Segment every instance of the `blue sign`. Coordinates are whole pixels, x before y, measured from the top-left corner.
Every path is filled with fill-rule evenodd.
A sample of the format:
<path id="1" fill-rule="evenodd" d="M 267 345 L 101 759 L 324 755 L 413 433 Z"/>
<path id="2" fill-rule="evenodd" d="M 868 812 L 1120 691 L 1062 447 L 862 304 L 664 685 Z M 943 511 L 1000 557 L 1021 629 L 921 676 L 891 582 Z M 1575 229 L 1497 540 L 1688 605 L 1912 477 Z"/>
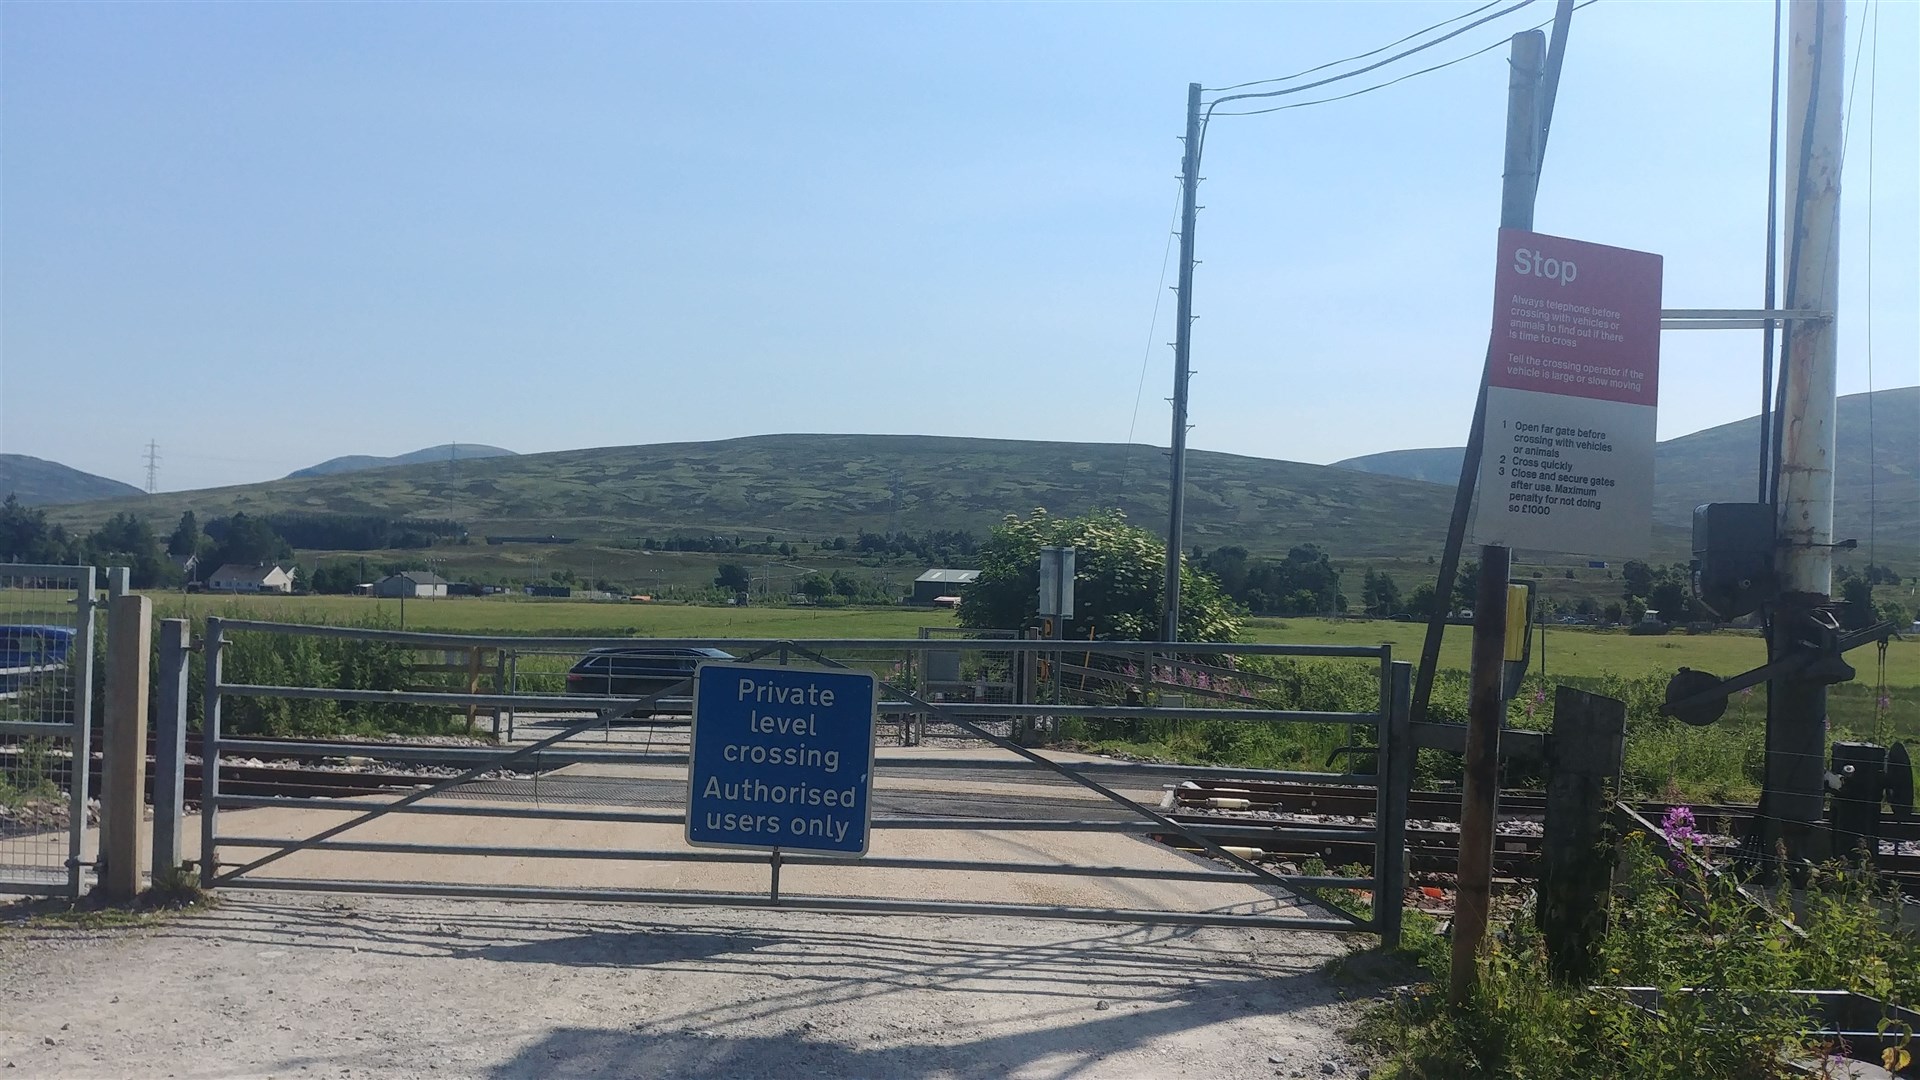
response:
<path id="1" fill-rule="evenodd" d="M 690 845 L 785 850 L 857 856 L 866 854 L 878 680 L 869 672 L 715 662 L 701 664 L 695 676 L 690 755 L 686 839 Z"/>

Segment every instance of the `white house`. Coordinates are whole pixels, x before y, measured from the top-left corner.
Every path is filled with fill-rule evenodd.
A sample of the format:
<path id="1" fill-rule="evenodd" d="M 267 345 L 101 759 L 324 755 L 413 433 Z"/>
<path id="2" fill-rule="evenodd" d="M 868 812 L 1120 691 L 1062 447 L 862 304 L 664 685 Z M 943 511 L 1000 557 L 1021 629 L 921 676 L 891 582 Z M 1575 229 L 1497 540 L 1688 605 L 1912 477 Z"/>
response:
<path id="1" fill-rule="evenodd" d="M 275 564 L 257 565 L 224 564 L 208 579 L 207 586 L 210 591 L 233 592 L 276 593 L 288 594 L 293 591 L 293 568 L 283 568 Z"/>
<path id="2" fill-rule="evenodd" d="M 380 597 L 430 598 L 448 596 L 448 581 L 428 571 L 410 571 L 388 576 L 374 583 L 373 594 Z"/>

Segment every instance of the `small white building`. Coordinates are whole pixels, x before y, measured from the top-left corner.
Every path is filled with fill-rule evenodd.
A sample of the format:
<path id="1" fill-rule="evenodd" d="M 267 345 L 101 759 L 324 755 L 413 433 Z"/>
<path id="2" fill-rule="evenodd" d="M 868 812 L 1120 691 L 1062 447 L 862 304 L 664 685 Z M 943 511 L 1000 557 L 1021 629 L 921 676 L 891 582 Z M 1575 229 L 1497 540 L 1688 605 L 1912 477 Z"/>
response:
<path id="1" fill-rule="evenodd" d="M 293 568 L 284 568 L 275 564 L 257 565 L 224 564 L 208 578 L 207 586 L 210 591 L 222 592 L 273 593 L 290 594 L 293 590 Z"/>
<path id="2" fill-rule="evenodd" d="M 409 571 L 388 576 L 374 583 L 373 594 L 380 597 L 431 598 L 447 597 L 448 593 L 448 581 L 429 571 Z"/>

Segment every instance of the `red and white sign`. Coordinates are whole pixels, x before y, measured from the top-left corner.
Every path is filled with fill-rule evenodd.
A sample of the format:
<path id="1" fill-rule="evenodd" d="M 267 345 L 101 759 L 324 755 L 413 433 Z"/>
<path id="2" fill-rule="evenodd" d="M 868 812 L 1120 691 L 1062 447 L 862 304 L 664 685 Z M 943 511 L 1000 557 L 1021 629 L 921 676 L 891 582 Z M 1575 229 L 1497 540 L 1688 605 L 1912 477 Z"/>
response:
<path id="1" fill-rule="evenodd" d="M 1643 556 L 1650 549 L 1658 388 L 1662 258 L 1656 255 L 1504 228 L 1501 235 L 1483 448 L 1472 541 L 1525 549 L 1608 556 Z"/>

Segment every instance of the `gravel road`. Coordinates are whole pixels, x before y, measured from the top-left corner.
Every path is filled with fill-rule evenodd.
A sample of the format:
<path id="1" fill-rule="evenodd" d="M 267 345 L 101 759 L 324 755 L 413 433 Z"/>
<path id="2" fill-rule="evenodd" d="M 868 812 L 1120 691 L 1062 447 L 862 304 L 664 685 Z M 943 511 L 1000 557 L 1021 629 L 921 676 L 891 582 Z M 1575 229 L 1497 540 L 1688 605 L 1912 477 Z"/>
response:
<path id="1" fill-rule="evenodd" d="M 1369 940 L 1300 932 L 1141 927 L 991 919 L 840 916 L 790 912 L 237 893 L 206 910 L 131 929 L 87 930 L 0 918 L 0 1077 L 780 1077 L 972 1078 L 1023 1077 L 1364 1077 L 1365 1071 L 1335 1033 L 1352 1016 L 1339 984 L 1321 972 L 1323 962 Z"/>

